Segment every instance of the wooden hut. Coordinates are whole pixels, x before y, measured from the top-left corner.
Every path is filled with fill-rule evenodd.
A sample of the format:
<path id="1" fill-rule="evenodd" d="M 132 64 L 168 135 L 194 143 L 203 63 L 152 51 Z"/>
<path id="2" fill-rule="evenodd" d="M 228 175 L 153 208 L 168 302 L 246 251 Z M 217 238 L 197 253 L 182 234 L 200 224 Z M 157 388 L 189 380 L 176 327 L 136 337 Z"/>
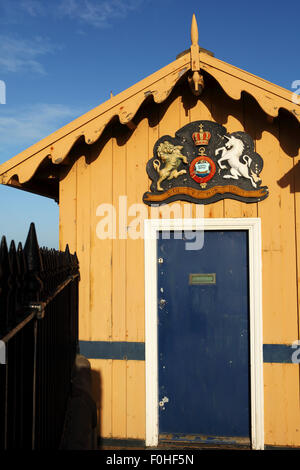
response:
<path id="1" fill-rule="evenodd" d="M 299 127 L 300 107 L 289 91 L 215 58 L 211 52 L 199 48 L 196 20 L 193 16 L 191 48 L 178 56 L 175 61 L 70 123 L 0 166 L 0 183 L 51 198 L 58 202 L 60 214 L 59 231 L 61 249 L 68 243 L 71 251 L 76 251 L 80 262 L 79 323 L 81 352 L 89 358 L 92 364 L 94 393 L 99 411 L 99 433 L 104 443 L 113 445 L 121 440 L 149 446 L 170 442 L 248 445 L 257 450 L 268 446 L 300 446 L 299 361 L 299 287 L 298 274 L 300 258 L 299 208 Z"/>

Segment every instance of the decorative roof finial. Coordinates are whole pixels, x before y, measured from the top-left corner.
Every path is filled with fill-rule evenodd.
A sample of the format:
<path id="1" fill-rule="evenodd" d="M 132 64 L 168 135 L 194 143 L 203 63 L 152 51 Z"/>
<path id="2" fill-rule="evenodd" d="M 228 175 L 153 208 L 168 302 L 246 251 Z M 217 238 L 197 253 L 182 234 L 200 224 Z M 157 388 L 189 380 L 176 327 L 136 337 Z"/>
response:
<path id="1" fill-rule="evenodd" d="M 192 79 L 190 80 L 190 84 L 192 88 L 193 93 L 197 95 L 201 94 L 204 85 L 203 78 L 199 73 L 200 69 L 200 57 L 198 39 L 198 28 L 196 19 L 195 14 L 193 14 L 191 28 L 191 69 L 194 73 Z"/>
<path id="2" fill-rule="evenodd" d="M 198 28 L 196 19 L 195 14 L 193 14 L 191 28 L 191 40 L 192 46 L 197 46 L 198 44 L 199 37 L 198 32 Z"/>

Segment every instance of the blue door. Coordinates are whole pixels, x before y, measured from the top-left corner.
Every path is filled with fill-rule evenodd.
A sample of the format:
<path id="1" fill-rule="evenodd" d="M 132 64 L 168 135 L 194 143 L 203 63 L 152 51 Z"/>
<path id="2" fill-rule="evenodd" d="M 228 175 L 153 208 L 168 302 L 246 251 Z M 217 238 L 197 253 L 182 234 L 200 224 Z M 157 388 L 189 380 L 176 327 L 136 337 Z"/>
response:
<path id="1" fill-rule="evenodd" d="M 158 323 L 159 441 L 193 441 L 219 443 L 250 443 L 249 315 L 248 276 L 248 231 L 213 231 L 209 230 L 204 232 L 204 244 L 201 250 L 186 250 L 186 240 L 177 232 L 171 232 L 170 239 L 165 239 L 162 231 L 158 240 Z"/>

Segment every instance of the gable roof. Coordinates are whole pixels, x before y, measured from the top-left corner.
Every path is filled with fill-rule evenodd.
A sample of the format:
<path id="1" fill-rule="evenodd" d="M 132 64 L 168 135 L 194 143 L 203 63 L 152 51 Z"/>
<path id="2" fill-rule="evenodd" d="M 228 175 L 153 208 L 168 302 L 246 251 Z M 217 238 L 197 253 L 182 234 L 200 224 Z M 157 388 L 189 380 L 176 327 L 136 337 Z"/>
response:
<path id="1" fill-rule="evenodd" d="M 106 127 L 116 116 L 122 124 L 132 127 L 132 120 L 142 104 L 151 96 L 156 103 L 161 103 L 168 97 L 178 81 L 195 70 L 194 52 L 192 50 L 182 54 L 173 62 L 117 95 L 71 122 L 30 147 L 11 159 L 0 165 L 0 183 L 12 185 L 18 188 L 44 195 L 50 197 L 57 198 L 57 189 L 52 189 L 51 184 L 40 187 L 30 182 L 38 170 L 49 160 L 55 165 L 59 165 L 65 160 L 74 144 L 82 137 L 88 146 L 98 140 Z M 254 97 L 263 110 L 271 117 L 276 117 L 281 109 L 288 111 L 300 122 L 300 105 L 292 102 L 292 92 L 220 60 L 205 52 L 197 46 L 197 59 L 200 70 L 204 71 L 215 79 L 220 85 L 228 96 L 236 100 L 240 99 L 242 92 L 246 92 Z"/>

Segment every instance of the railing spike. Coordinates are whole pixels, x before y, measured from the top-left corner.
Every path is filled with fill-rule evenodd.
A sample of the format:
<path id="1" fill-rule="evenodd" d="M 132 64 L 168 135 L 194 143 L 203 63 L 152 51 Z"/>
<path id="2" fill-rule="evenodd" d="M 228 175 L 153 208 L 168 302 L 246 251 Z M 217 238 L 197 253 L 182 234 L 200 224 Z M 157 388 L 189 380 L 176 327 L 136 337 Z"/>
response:
<path id="1" fill-rule="evenodd" d="M 20 243 L 19 241 L 17 249 L 17 254 L 19 258 L 19 262 L 22 274 L 26 274 L 25 273 L 27 270 L 27 265 L 25 256 L 21 241 Z"/>
<path id="2" fill-rule="evenodd" d="M 0 332 L 2 335 L 4 331 L 5 332 L 9 325 L 11 317 L 12 304 L 11 302 L 12 280 L 12 267 L 5 236 L 2 236 L 0 247 L 0 263 L 2 270 L 2 278 L 1 282 L 2 286 L 1 290 L 0 307 Z"/>
<path id="3" fill-rule="evenodd" d="M 27 265 L 26 282 L 26 289 L 25 291 L 26 301 L 39 301 L 43 288 L 43 283 L 40 277 L 43 271 L 43 266 L 41 254 L 36 234 L 35 225 L 31 223 L 28 235 L 25 243 L 24 250 Z"/>
<path id="4" fill-rule="evenodd" d="M 25 284 L 27 269 L 27 265 L 24 251 L 21 243 L 20 241 L 17 247 L 17 255 L 19 263 L 20 269 L 20 281 L 21 285 L 20 294 L 21 304 L 24 305 L 25 294 L 26 294 L 25 288 L 26 288 Z M 26 315 L 26 310 L 24 312 Z"/>
<path id="5" fill-rule="evenodd" d="M 6 237 L 5 236 L 2 236 L 1 241 L 0 248 L 1 252 L 6 250 L 7 252 L 8 250 L 7 251 L 7 246 Z"/>
<path id="6" fill-rule="evenodd" d="M 4 264 L 4 271 L 9 271 L 10 274 L 11 272 L 11 264 L 9 256 L 8 248 L 6 238 L 5 236 L 2 236 L 0 247 L 0 262 L 2 262 L 2 267 Z"/>
<path id="7" fill-rule="evenodd" d="M 20 274 L 20 266 L 19 259 L 17 255 L 17 252 L 14 240 L 12 240 L 10 245 L 9 254 L 11 264 L 12 272 L 15 275 L 19 276 Z"/>
<path id="8" fill-rule="evenodd" d="M 14 240 L 12 240 L 10 244 L 9 255 L 11 266 L 11 301 L 9 316 L 9 321 L 10 325 L 14 325 L 18 319 L 21 315 L 22 297 L 22 278 L 20 262 L 19 256 L 18 256 Z"/>
<path id="9" fill-rule="evenodd" d="M 38 242 L 34 223 L 31 223 L 27 238 L 25 243 L 24 250 L 26 257 L 28 270 L 39 273 L 43 271 L 43 265 L 39 246 Z"/>

